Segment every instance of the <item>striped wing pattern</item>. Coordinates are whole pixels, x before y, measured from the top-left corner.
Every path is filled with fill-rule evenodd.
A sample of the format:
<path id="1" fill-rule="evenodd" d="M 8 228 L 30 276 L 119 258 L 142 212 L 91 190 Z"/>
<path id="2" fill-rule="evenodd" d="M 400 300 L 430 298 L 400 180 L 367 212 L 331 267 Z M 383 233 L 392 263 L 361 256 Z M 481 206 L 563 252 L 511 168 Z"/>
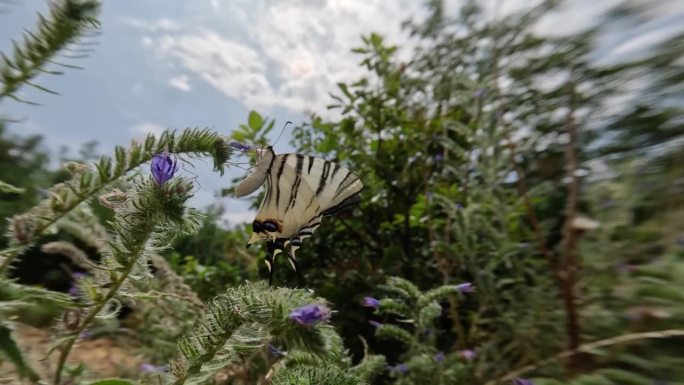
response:
<path id="1" fill-rule="evenodd" d="M 255 176 L 255 172 L 265 172 L 266 193 L 253 224 L 253 233 L 248 246 L 260 239 L 267 238 L 267 251 L 266 262 L 270 272 L 269 283 L 272 279 L 274 257 L 289 246 L 288 260 L 297 271 L 295 252 L 300 246 L 302 239 L 311 236 L 320 225 L 323 217 L 333 215 L 357 202 L 363 185 L 359 178 L 347 168 L 337 163 L 314 157 L 298 154 L 287 154 L 275 155 L 269 146 L 262 160 L 247 178 L 261 179 L 260 175 Z"/>

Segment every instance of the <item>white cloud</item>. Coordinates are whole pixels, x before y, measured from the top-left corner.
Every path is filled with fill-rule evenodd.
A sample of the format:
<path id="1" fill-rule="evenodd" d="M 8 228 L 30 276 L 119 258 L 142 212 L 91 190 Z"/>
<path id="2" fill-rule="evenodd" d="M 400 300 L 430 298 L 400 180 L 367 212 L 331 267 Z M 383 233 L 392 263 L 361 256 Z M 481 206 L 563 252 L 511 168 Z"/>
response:
<path id="1" fill-rule="evenodd" d="M 178 89 L 184 92 L 189 92 L 191 89 L 188 76 L 184 75 L 179 75 L 181 76 L 174 77 L 169 80 L 169 85 L 174 88 Z"/>
<path id="2" fill-rule="evenodd" d="M 131 134 L 132 133 L 138 137 L 145 136 L 149 134 L 159 137 L 166 129 L 165 127 L 160 124 L 156 123 L 148 122 L 143 122 L 130 127 Z"/>
<path id="3" fill-rule="evenodd" d="M 336 83 L 356 80 L 365 72 L 358 64 L 360 57 L 351 53 L 350 48 L 361 46 L 361 35 L 377 32 L 384 36 L 388 44 L 398 44 L 406 49 L 398 54 L 403 58 L 410 49 L 409 37 L 400 27 L 401 22 L 409 18 L 420 19 L 425 13 L 423 2 L 410 0 L 387 1 L 383 0 L 271 1 L 252 2 L 245 0 L 226 2 L 211 0 L 206 4 L 207 12 L 231 26 L 228 30 L 211 22 L 196 23 L 191 20 L 173 20 L 163 18 L 156 21 L 124 20 L 124 22 L 145 32 L 144 44 L 155 51 L 157 58 L 168 68 L 189 73 L 205 81 L 222 93 L 238 100 L 250 109 L 267 109 L 279 106 L 298 112 L 311 111 L 323 112 L 331 100 L 328 94 L 337 90 Z M 623 0 L 575 0 L 566 3 L 535 26 L 535 31 L 542 34 L 562 35 L 591 27 L 601 20 L 598 16 Z M 503 18 L 510 13 L 538 3 L 521 0 L 491 0 L 480 2 L 489 18 Z M 653 34 L 645 33 L 643 37 L 630 41 L 623 39 L 604 51 L 614 49 L 617 53 L 641 47 L 653 40 Z M 450 15 L 456 14 L 462 1 L 449 0 L 445 12 Z M 189 83 L 174 77 L 172 86 L 190 92 Z"/>
<path id="4" fill-rule="evenodd" d="M 222 3 L 225 7 L 214 10 L 229 17 L 243 33 L 239 40 L 227 38 L 213 30 L 188 26 L 180 30 L 176 29 L 177 23 L 166 19 L 151 23 L 128 20 L 128 24 L 154 34 L 154 42 L 151 46 L 156 50 L 160 60 L 172 60 L 185 70 L 198 76 L 224 94 L 237 99 L 249 108 L 268 108 L 280 106 L 299 112 L 310 110 L 323 111 L 331 101 L 327 93 L 336 89 L 336 82 L 355 80 L 360 74 L 359 57 L 350 53 L 351 48 L 361 45 L 361 35 L 375 31 L 385 36 L 389 44 L 402 43 L 408 38 L 401 30 L 400 22 L 423 9 L 422 3 L 408 0 L 389 2 L 378 0 L 336 0 L 325 3 L 304 1 L 247 3 L 241 2 Z M 248 13 L 259 17 L 242 17 L 245 7 L 252 7 Z"/>

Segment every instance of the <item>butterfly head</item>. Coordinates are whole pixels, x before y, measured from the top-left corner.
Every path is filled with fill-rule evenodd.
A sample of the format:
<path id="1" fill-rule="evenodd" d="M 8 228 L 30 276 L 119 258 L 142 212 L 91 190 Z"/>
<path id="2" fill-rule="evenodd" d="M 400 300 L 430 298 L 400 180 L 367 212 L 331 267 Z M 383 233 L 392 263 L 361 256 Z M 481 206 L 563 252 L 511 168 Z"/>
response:
<path id="1" fill-rule="evenodd" d="M 263 239 L 275 239 L 278 233 L 282 232 L 282 224 L 280 221 L 272 219 L 268 219 L 261 221 L 257 219 L 253 222 L 252 227 L 253 232 L 247 244 L 247 248 L 248 247 L 257 242 Z"/>

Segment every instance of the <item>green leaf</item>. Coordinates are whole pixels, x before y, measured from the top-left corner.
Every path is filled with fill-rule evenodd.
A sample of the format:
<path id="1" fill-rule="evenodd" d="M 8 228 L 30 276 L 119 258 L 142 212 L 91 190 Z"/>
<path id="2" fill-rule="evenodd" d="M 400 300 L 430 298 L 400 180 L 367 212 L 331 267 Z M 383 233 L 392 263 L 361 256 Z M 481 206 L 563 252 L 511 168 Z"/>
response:
<path id="1" fill-rule="evenodd" d="M 259 113 L 255 111 L 251 110 L 249 114 L 248 121 L 250 128 L 257 130 L 261 129 L 264 123 L 263 119 Z"/>
<path id="2" fill-rule="evenodd" d="M 8 358 L 15 365 L 20 376 L 24 378 L 28 378 L 32 381 L 36 382 L 41 379 L 38 375 L 29 365 L 24 359 L 22 354 L 11 335 L 11 329 L 5 325 L 0 325 L 0 353 Z"/>

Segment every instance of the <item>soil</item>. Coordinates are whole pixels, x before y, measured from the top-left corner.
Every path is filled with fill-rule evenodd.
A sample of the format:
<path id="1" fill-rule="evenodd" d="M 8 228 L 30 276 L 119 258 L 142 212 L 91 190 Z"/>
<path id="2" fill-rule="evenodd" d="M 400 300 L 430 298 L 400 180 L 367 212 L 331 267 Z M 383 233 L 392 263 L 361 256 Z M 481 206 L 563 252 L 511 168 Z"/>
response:
<path id="1" fill-rule="evenodd" d="M 68 365 L 74 367 L 81 363 L 85 365 L 86 370 L 81 378 L 137 377 L 143 359 L 132 354 L 131 343 L 124 338 L 117 338 L 104 337 L 95 339 L 82 339 L 75 344 L 68 359 Z M 13 333 L 15 340 L 24 354 L 24 358 L 28 361 L 34 370 L 45 380 L 50 380 L 54 374 L 58 357 L 58 352 L 54 351 L 49 356 L 45 357 L 53 342 L 53 337 L 50 331 L 23 325 L 18 325 Z M 30 384 L 28 380 L 20 381 L 11 364 L 6 363 L 0 366 L 0 384 Z M 69 384 L 68 374 L 64 372 L 65 383 Z"/>

